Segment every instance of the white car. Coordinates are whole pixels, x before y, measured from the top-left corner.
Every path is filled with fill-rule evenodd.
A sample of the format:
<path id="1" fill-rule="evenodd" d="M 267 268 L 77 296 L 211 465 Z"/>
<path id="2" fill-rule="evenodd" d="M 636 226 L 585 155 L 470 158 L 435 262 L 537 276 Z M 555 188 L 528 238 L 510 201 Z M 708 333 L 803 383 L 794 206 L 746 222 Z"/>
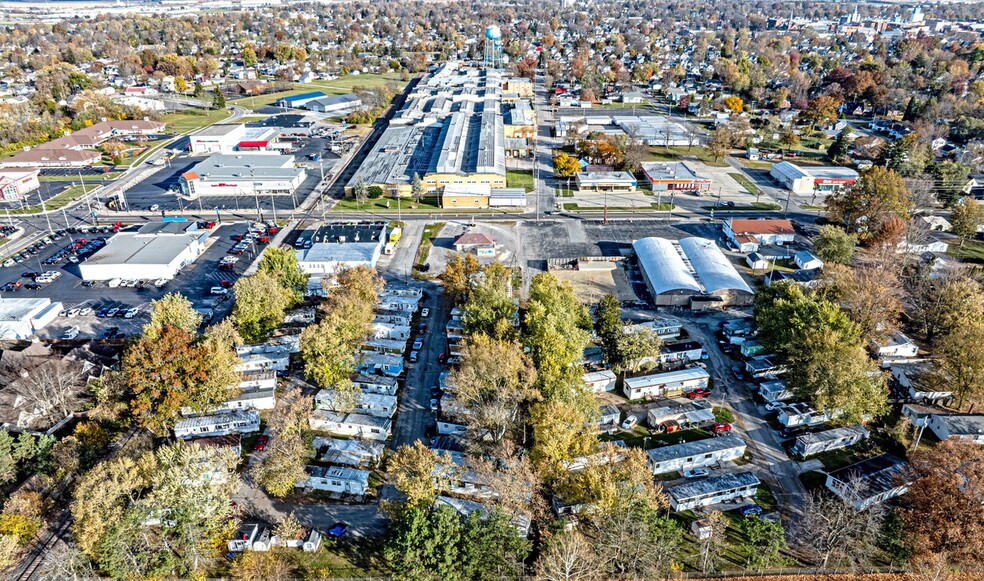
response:
<path id="1" fill-rule="evenodd" d="M 165 278 L 162 278 L 157 280 L 154 283 L 157 288 L 160 288 L 166 285 L 169 279 Z"/>
<path id="2" fill-rule="evenodd" d="M 8 259 L 3 262 L 3 267 L 10 267 L 17 263 L 12 259 Z"/>
<path id="3" fill-rule="evenodd" d="M 160 208 L 161 207 L 157 204 L 152 204 L 154 205 L 150 206 L 150 211 L 155 212 L 159 210 Z"/>
<path id="4" fill-rule="evenodd" d="M 68 310 L 66 314 L 67 318 L 74 318 L 79 315 L 80 309 L 78 308 L 73 308 L 69 310 Z"/>
<path id="5" fill-rule="evenodd" d="M 622 422 L 621 427 L 624 430 L 630 430 L 636 427 L 638 423 L 637 417 L 633 415 L 630 415 Z"/>
<path id="6" fill-rule="evenodd" d="M 210 295 L 216 295 L 220 296 L 229 294 L 229 289 L 219 286 L 215 286 L 210 288 Z"/>
<path id="7" fill-rule="evenodd" d="M 694 479 L 707 477 L 710 473 L 706 470 L 701 468 L 697 468 L 683 472 L 683 476 L 688 479 Z"/>
<path id="8" fill-rule="evenodd" d="M 93 309 L 89 307 L 85 307 L 80 309 L 79 310 L 79 316 L 89 316 L 93 313 Z"/>
<path id="9" fill-rule="evenodd" d="M 421 317 L 425 318 L 429 316 L 429 308 L 423 308 L 421 311 Z"/>
<path id="10" fill-rule="evenodd" d="M 777 401 L 773 401 L 766 404 L 765 408 L 769 411 L 775 411 L 786 408 L 786 404 Z"/>
<path id="11" fill-rule="evenodd" d="M 80 332 L 79 328 L 73 326 L 66 330 L 66 331 L 61 338 L 64 340 L 71 340 L 77 338 Z"/>
<path id="12" fill-rule="evenodd" d="M 124 315 L 124 318 L 129 319 L 131 319 L 135 317 L 139 312 L 139 308 L 135 307 L 134 307 L 127 310 Z"/>
<path id="13" fill-rule="evenodd" d="M 410 362 L 414 363 L 418 361 L 418 352 L 416 351 L 411 351 L 409 358 Z"/>

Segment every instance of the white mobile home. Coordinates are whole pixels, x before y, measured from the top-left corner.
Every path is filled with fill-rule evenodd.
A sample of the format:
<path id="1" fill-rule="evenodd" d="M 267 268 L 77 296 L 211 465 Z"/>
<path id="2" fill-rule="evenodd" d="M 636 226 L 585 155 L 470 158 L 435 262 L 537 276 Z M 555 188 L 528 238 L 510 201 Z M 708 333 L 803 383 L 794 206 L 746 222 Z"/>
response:
<path id="1" fill-rule="evenodd" d="M 712 410 L 703 402 L 696 401 L 681 405 L 656 406 L 647 410 L 647 423 L 652 428 L 656 428 L 665 422 L 670 421 L 676 422 L 682 426 L 687 425 L 696 426 L 709 424 L 714 422 L 714 415 Z"/>
<path id="2" fill-rule="evenodd" d="M 369 472 L 350 468 L 313 466 L 309 465 L 304 467 L 307 477 L 296 482 L 294 487 L 356 495 L 364 495 L 368 488 Z"/>
<path id="3" fill-rule="evenodd" d="M 646 452 L 654 475 L 677 471 L 682 471 L 710 466 L 742 457 L 746 450 L 746 444 L 739 436 L 723 436 L 651 449 Z"/>
<path id="4" fill-rule="evenodd" d="M 274 388 L 263 388 L 261 389 L 244 389 L 240 391 L 238 395 L 229 399 L 221 405 L 221 409 L 244 409 L 267 410 L 273 409 L 276 403 L 275 392 Z"/>
<path id="5" fill-rule="evenodd" d="M 668 492 L 671 508 L 676 511 L 685 511 L 730 501 L 741 498 L 750 498 L 754 496 L 761 482 L 757 476 L 750 472 L 744 472 L 710 477 L 686 483 L 670 488 Z"/>
<path id="6" fill-rule="evenodd" d="M 794 396 L 788 389 L 786 382 L 781 380 L 774 380 L 761 383 L 758 390 L 760 395 L 768 402 L 781 402 L 791 400 Z"/>
<path id="7" fill-rule="evenodd" d="M 352 413 L 348 415 L 326 410 L 317 409 L 312 412 L 309 421 L 310 427 L 314 430 L 325 431 L 333 435 L 362 438 L 372 440 L 383 441 L 390 438 L 392 427 L 391 419 Z"/>
<path id="8" fill-rule="evenodd" d="M 875 356 L 882 358 L 915 358 L 918 354 L 918 347 L 908 336 L 901 332 L 897 332 L 891 337 L 886 340 L 875 345 Z"/>
<path id="9" fill-rule="evenodd" d="M 627 333 L 633 333 L 643 329 L 649 329 L 661 339 L 665 341 L 680 338 L 683 326 L 679 320 L 673 318 L 667 317 L 624 326 L 623 331 Z"/>
<path id="10" fill-rule="evenodd" d="M 889 454 L 885 454 L 863 460 L 852 465 L 830 472 L 827 476 L 825 485 L 830 490 L 843 499 L 851 503 L 856 510 L 863 510 L 873 505 L 904 494 L 908 488 L 908 484 L 901 480 L 901 475 L 906 465 L 905 461 Z"/>
<path id="11" fill-rule="evenodd" d="M 855 426 L 836 428 L 814 433 L 803 434 L 797 437 L 791 451 L 801 457 L 805 457 L 832 450 L 848 447 L 867 439 L 870 435 L 869 431 L 862 426 Z"/>
<path id="12" fill-rule="evenodd" d="M 398 402 L 395 396 L 375 394 L 360 392 L 357 397 L 357 402 L 352 412 L 383 418 L 392 418 L 397 408 Z M 323 389 L 315 396 L 315 403 L 318 408 L 333 411 L 339 411 L 337 405 L 338 393 L 332 389 Z"/>
<path id="13" fill-rule="evenodd" d="M 399 386 L 398 381 L 392 377 L 380 375 L 361 375 L 355 375 L 352 379 L 352 384 L 359 388 L 366 393 L 372 393 L 392 396 L 396 394 Z"/>
<path id="14" fill-rule="evenodd" d="M 208 436 L 217 436 L 235 433 L 245 434 L 260 431 L 260 418 L 258 412 L 254 410 L 230 410 L 188 417 L 177 422 L 174 427 L 175 437 L 186 439 Z"/>
<path id="15" fill-rule="evenodd" d="M 583 375 L 583 379 L 587 387 L 594 393 L 600 393 L 614 391 L 616 382 L 616 375 L 610 370 L 591 372 Z"/>
<path id="16" fill-rule="evenodd" d="M 321 459 L 324 463 L 357 467 L 363 467 L 375 465 L 381 457 L 384 451 L 384 445 L 380 443 L 354 439 L 342 439 L 327 437 L 314 437 L 313 446 L 321 455 Z"/>
<path id="17" fill-rule="evenodd" d="M 778 417 L 779 422 L 784 426 L 788 428 L 803 426 L 812 426 L 821 424 L 832 419 L 830 413 L 821 413 L 808 404 L 800 402 L 788 404 L 785 408 L 779 410 Z"/>
<path id="18" fill-rule="evenodd" d="M 624 379 L 624 391 L 627 398 L 633 400 L 647 398 L 674 397 L 693 390 L 708 387 L 710 375 L 703 368 L 691 368 L 665 373 L 660 373 Z"/>
<path id="19" fill-rule="evenodd" d="M 942 441 L 951 438 L 958 438 L 970 440 L 978 444 L 984 444 L 984 415 L 976 414 L 934 414 L 929 417 L 928 426 L 933 433 Z"/>

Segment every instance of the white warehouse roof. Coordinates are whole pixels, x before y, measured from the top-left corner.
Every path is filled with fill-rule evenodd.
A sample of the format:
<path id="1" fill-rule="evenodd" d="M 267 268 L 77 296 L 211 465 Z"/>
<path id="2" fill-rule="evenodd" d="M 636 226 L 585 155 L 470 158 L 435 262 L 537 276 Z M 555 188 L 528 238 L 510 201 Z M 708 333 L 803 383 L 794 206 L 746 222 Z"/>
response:
<path id="1" fill-rule="evenodd" d="M 689 290 L 698 293 L 702 290 L 681 255 L 669 239 L 650 237 L 634 241 L 633 246 L 641 267 L 649 278 L 655 292 L 660 294 L 678 290 Z"/>
<path id="2" fill-rule="evenodd" d="M 725 290 L 736 290 L 752 294 L 751 289 L 713 240 L 697 237 L 687 237 L 676 242 L 663 238 L 651 237 L 634 241 L 633 246 L 641 267 L 649 281 L 654 292 L 661 294 L 673 291 L 692 291 L 696 293 L 714 293 Z"/>
<path id="3" fill-rule="evenodd" d="M 739 290 L 752 293 L 751 289 L 720 249 L 715 242 L 709 239 L 696 237 L 692 237 L 679 240 L 679 245 L 690 261 L 693 269 L 697 274 L 698 279 L 707 293 L 713 293 L 723 290 Z"/>

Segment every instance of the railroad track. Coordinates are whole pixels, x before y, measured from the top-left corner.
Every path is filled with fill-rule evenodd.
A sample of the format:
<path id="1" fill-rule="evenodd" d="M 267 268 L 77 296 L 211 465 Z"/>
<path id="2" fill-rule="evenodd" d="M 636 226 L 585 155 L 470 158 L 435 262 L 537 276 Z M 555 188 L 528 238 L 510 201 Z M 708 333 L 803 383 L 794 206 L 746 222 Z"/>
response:
<path id="1" fill-rule="evenodd" d="M 58 519 L 41 538 L 36 540 L 27 557 L 15 571 L 11 579 L 18 581 L 28 581 L 36 578 L 49 553 L 69 528 L 71 521 L 71 514 L 67 509 L 63 509 Z"/>

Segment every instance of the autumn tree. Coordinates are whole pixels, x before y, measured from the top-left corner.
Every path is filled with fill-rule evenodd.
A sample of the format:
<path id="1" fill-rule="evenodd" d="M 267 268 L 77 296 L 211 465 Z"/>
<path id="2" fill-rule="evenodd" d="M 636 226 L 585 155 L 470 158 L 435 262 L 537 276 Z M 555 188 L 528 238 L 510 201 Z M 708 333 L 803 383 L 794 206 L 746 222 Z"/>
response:
<path id="1" fill-rule="evenodd" d="M 623 332 L 618 342 L 618 357 L 612 368 L 619 372 L 626 371 L 635 372 L 652 368 L 658 365 L 663 342 L 655 332 L 648 328 L 642 328 L 634 331 Z"/>
<path id="2" fill-rule="evenodd" d="M 984 448 L 969 439 L 949 438 L 931 450 L 920 450 L 911 455 L 903 477 L 909 484 L 907 494 L 902 497 L 899 513 L 904 523 L 904 533 L 914 549 L 914 557 L 919 560 L 936 554 L 946 561 L 962 568 L 978 567 L 982 558 L 981 544 L 984 537 L 984 505 L 980 500 L 984 495 Z"/>
<path id="3" fill-rule="evenodd" d="M 301 394 L 297 389 L 292 392 L 281 394 L 268 422 L 271 438 L 266 452 L 260 460 L 251 465 L 251 472 L 257 483 L 273 496 L 280 498 L 287 496 L 294 488 L 297 481 L 306 478 L 305 464 L 312 455 L 308 421 L 312 407 L 312 398 Z"/>
<path id="4" fill-rule="evenodd" d="M 249 550 L 239 554 L 231 561 L 229 569 L 229 577 L 236 581 L 290 581 L 296 578 L 292 570 L 288 554 L 282 550 L 259 551 Z"/>
<path id="5" fill-rule="evenodd" d="M 819 257 L 826 263 L 850 264 L 857 244 L 857 236 L 846 232 L 841 228 L 828 224 L 821 227 L 817 236 L 814 240 L 814 249 Z"/>
<path id="6" fill-rule="evenodd" d="M 839 98 L 827 95 L 822 95 L 809 101 L 806 108 L 800 114 L 801 121 L 815 128 L 819 125 L 827 125 L 836 122 L 838 115 L 838 108 L 842 102 Z"/>
<path id="7" fill-rule="evenodd" d="M 460 302 L 466 298 L 469 290 L 471 277 L 481 269 L 476 256 L 470 253 L 463 255 L 457 254 L 446 263 L 445 270 L 439 277 L 444 286 L 444 291 L 456 302 Z"/>
<path id="8" fill-rule="evenodd" d="M 577 364 L 583 355 L 583 350 L 590 337 L 589 331 L 593 324 L 586 307 L 577 300 L 570 283 L 558 281 L 551 273 L 536 275 L 531 284 L 525 322 L 524 343 L 527 347 L 538 372 L 538 381 L 546 398 L 576 396 L 581 379 L 581 372 Z"/>
<path id="9" fill-rule="evenodd" d="M 867 264 L 852 268 L 836 263 L 826 265 L 823 274 L 823 280 L 831 296 L 858 326 L 862 337 L 872 340 L 882 340 L 896 331 L 903 309 L 902 298 L 903 292 L 901 280 L 896 272 L 880 264 Z"/>
<path id="10" fill-rule="evenodd" d="M 891 231 L 891 222 L 893 218 L 905 222 L 909 220 L 912 209 L 912 203 L 904 182 L 901 176 L 893 171 L 880 166 L 875 166 L 862 172 L 860 177 L 854 184 L 837 192 L 829 197 L 827 202 L 828 218 L 832 221 L 844 225 L 849 232 L 856 232 L 862 243 L 871 244 L 881 241 L 892 242 L 885 235 Z"/>
<path id="11" fill-rule="evenodd" d="M 512 322 L 517 313 L 518 308 L 511 295 L 511 270 L 497 262 L 486 266 L 469 281 L 468 299 L 462 307 L 462 323 L 466 334 L 482 333 L 499 340 L 510 340 L 516 335 Z"/>
<path id="12" fill-rule="evenodd" d="M 295 297 L 293 292 L 283 287 L 275 276 L 267 271 L 259 271 L 253 275 L 240 278 L 233 288 L 235 302 L 231 318 L 242 336 L 248 343 L 259 343 L 268 337 L 284 320 L 285 312 L 290 306 Z"/>
<path id="13" fill-rule="evenodd" d="M 730 130 L 724 127 L 719 127 L 712 132 L 708 142 L 708 148 L 712 158 L 716 161 L 719 161 L 731 153 L 733 146 L 733 135 Z"/>
<path id="14" fill-rule="evenodd" d="M 151 302 L 151 314 L 149 323 L 143 327 L 143 333 L 145 337 L 154 338 L 166 326 L 171 326 L 183 330 L 188 333 L 195 333 L 202 321 L 202 315 L 195 310 L 191 302 L 184 295 L 177 293 L 169 293 L 160 298 Z"/>
<path id="15" fill-rule="evenodd" d="M 929 271 L 919 271 L 910 277 L 908 283 L 909 299 L 913 307 L 911 316 L 930 341 L 947 334 L 959 324 L 966 317 L 980 318 L 983 314 L 984 292 L 977 282 L 964 276 L 952 275 L 936 278 L 931 277 Z"/>
<path id="16" fill-rule="evenodd" d="M 744 102 L 740 97 L 734 96 L 729 96 L 722 99 L 722 104 L 725 110 L 734 114 L 740 114 L 744 109 Z"/>
<path id="17" fill-rule="evenodd" d="M 294 306 L 302 300 L 304 291 L 307 285 L 309 275 L 302 270 L 298 263 L 296 252 L 292 248 L 270 246 L 264 250 L 263 256 L 258 266 L 258 272 L 264 272 L 275 278 L 282 287 L 290 293 L 290 306 Z"/>
<path id="18" fill-rule="evenodd" d="M 454 386 L 458 401 L 469 410 L 469 427 L 475 431 L 475 442 L 499 442 L 519 424 L 520 406 L 536 397 L 534 386 L 536 374 L 529 359 L 523 352 L 519 343 L 493 340 L 485 334 L 477 333 L 469 337 L 462 351 L 462 364 L 451 372 L 449 383 Z"/>
<path id="19" fill-rule="evenodd" d="M 984 209 L 975 199 L 968 197 L 964 197 L 953 206 L 950 222 L 952 227 L 952 231 L 960 240 L 960 247 L 962 247 L 967 239 L 975 236 L 979 228 L 984 221 Z"/>
<path id="20" fill-rule="evenodd" d="M 576 402 L 565 401 L 558 398 L 532 405 L 530 412 L 530 420 L 534 434 L 534 443 L 530 451 L 530 457 L 546 481 L 554 479 L 562 473 L 564 462 L 594 451 L 597 441 L 597 437 L 591 424 L 592 417 Z"/>
<path id="21" fill-rule="evenodd" d="M 594 549 L 592 542 L 575 529 L 571 531 L 562 531 L 546 540 L 544 548 L 541 552 L 535 564 L 536 578 L 546 581 L 591 581 L 602 578 L 602 567 L 599 558 Z"/>
<path id="22" fill-rule="evenodd" d="M 955 327 L 940 340 L 938 352 L 937 373 L 943 384 L 953 391 L 958 409 L 969 401 L 978 402 L 984 399 L 984 318 L 977 316 L 967 316 L 959 319 Z"/>
<path id="23" fill-rule="evenodd" d="M 558 178 L 563 178 L 567 180 L 569 187 L 570 179 L 581 169 L 577 159 L 565 153 L 560 152 L 554 155 L 553 160 L 553 164 L 554 176 Z"/>
<path id="24" fill-rule="evenodd" d="M 807 497 L 803 511 L 803 518 L 791 532 L 795 542 L 818 559 L 820 568 L 827 569 L 832 557 L 836 561 L 846 560 L 850 563 L 863 566 L 876 551 L 886 513 L 885 505 L 878 503 L 861 511 L 855 510 L 850 502 L 825 490 L 811 492 Z M 864 482 L 856 480 L 847 484 L 852 490 L 863 494 Z"/>
<path id="25" fill-rule="evenodd" d="M 403 510 L 426 509 L 432 506 L 437 494 L 437 489 L 442 489 L 454 474 L 454 464 L 447 452 L 442 456 L 427 447 L 418 440 L 411 445 L 401 445 L 390 458 L 387 464 L 387 473 L 391 478 L 396 489 L 406 497 L 402 505 Z"/>

